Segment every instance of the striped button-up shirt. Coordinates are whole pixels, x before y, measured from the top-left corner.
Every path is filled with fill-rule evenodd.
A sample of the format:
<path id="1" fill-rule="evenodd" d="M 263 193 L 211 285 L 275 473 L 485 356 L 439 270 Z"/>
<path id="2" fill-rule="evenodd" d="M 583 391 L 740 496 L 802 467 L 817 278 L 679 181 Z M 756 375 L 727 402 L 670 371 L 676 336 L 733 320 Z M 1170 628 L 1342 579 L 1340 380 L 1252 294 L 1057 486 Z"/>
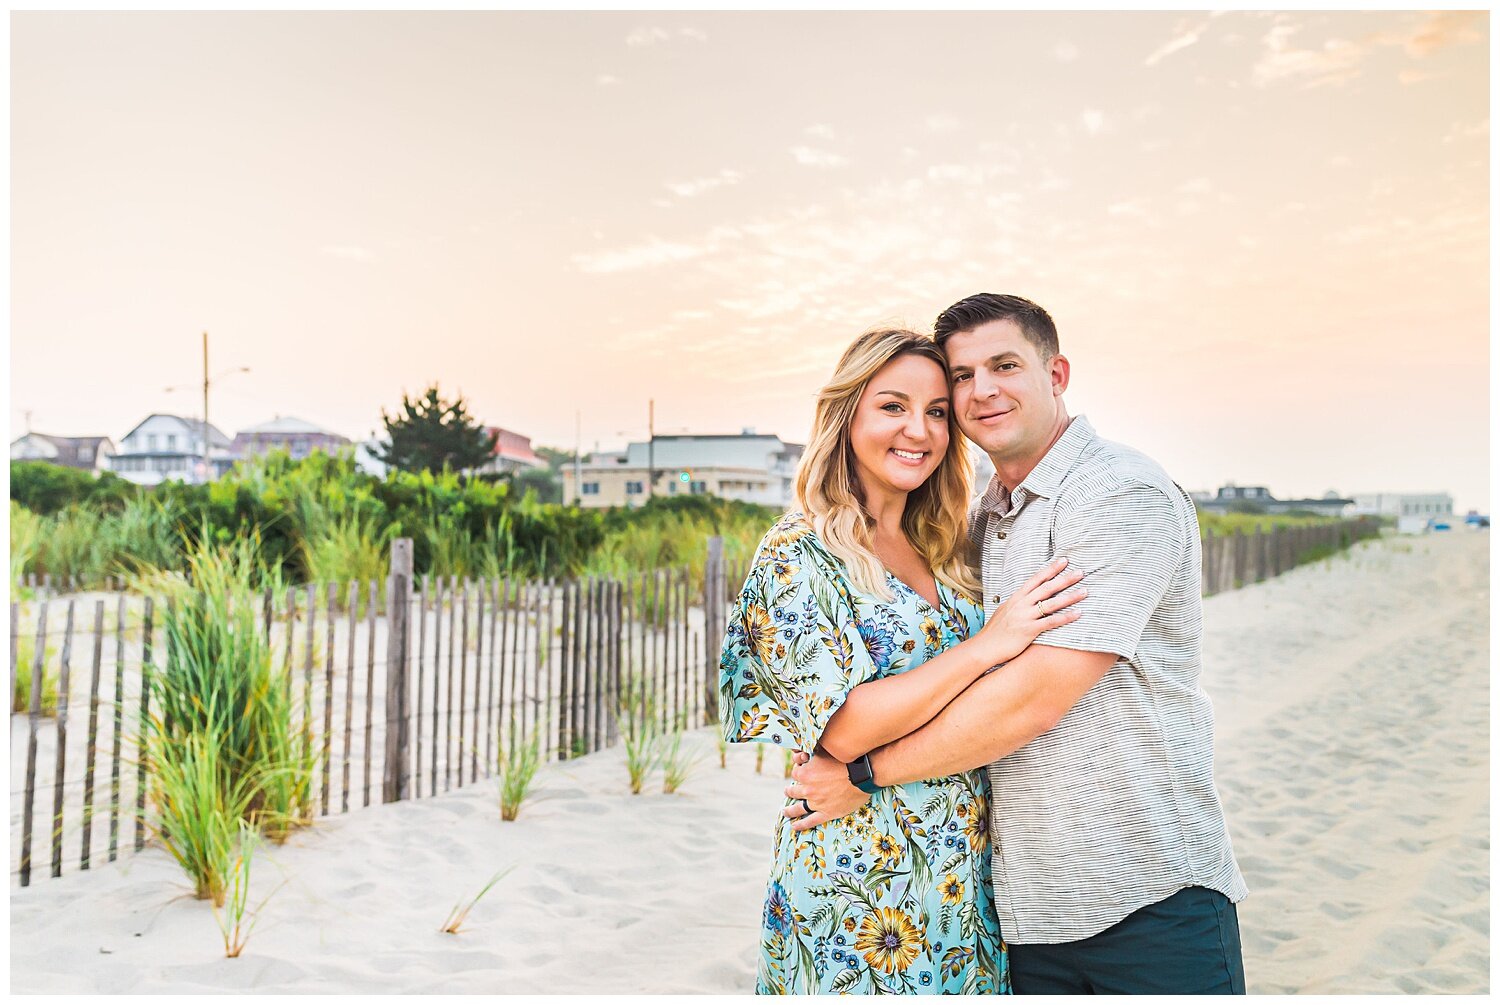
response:
<path id="1" fill-rule="evenodd" d="M 1017 944 L 1068 942 L 1089 937 L 1189 885 L 1209 887 L 1238 902 L 1246 895 L 1213 781 L 1213 719 L 1211 702 L 1200 686 L 1201 605 L 1199 533 L 1193 501 L 1155 462 L 1131 448 L 1100 439 L 1080 415 L 1013 492 L 994 478 L 970 520 L 971 541 L 981 553 L 986 615 L 1055 555 L 1086 572 L 1079 620 L 1039 635 L 1038 645 L 1116 654 L 1117 662 L 1051 730 L 991 765 L 993 876 L 1002 935 Z"/>

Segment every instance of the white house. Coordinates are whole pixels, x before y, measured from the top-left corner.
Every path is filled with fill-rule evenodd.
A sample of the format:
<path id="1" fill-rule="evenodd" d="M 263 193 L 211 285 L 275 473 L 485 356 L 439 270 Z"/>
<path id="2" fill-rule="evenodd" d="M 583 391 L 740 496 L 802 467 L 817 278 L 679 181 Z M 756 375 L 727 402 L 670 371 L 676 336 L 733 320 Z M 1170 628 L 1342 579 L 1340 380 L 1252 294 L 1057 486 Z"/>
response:
<path id="1" fill-rule="evenodd" d="M 116 451 L 114 444 L 108 437 L 97 436 L 85 437 L 65 437 L 30 432 L 11 442 L 11 461 L 41 461 L 95 472 L 109 470 L 109 461 Z"/>
<path id="2" fill-rule="evenodd" d="M 590 508 L 641 505 L 654 494 L 666 498 L 684 494 L 694 495 L 707 494 L 786 509 L 792 507 L 795 469 L 805 447 L 785 442 L 776 436 L 757 434 L 750 428 L 737 435 L 671 435 L 630 443 L 623 452 L 596 455 L 592 462 L 580 466 L 576 486 L 573 465 L 563 465 L 564 498 Z"/>
<path id="3" fill-rule="evenodd" d="M 1451 522 L 1453 511 L 1452 496 L 1446 492 L 1429 493 L 1368 493 L 1355 495 L 1351 515 L 1373 515 L 1396 518 L 1398 532 L 1415 533 L 1425 531 L 1432 521 L 1440 521 L 1446 518 Z"/>
<path id="4" fill-rule="evenodd" d="M 203 467 L 203 420 L 154 412 L 122 438 L 109 466 L 120 476 L 138 484 L 154 485 L 167 480 L 198 482 L 207 480 Z M 216 478 L 228 471 L 237 458 L 231 450 L 232 442 L 222 431 L 208 424 L 209 456 L 213 469 L 208 477 Z"/>

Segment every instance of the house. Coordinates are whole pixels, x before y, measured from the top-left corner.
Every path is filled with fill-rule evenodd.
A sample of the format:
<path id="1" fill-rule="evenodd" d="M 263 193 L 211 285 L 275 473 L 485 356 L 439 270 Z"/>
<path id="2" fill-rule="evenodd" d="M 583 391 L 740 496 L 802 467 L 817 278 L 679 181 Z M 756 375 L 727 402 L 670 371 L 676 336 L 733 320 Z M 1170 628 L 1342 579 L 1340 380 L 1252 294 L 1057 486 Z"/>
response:
<path id="1" fill-rule="evenodd" d="M 236 433 L 231 448 L 232 452 L 240 457 L 249 457 L 279 448 L 287 450 L 293 459 L 306 458 L 316 449 L 331 454 L 352 444 L 350 439 L 295 417 L 277 415 L 270 421 L 243 429 Z"/>
<path id="2" fill-rule="evenodd" d="M 1332 489 L 1321 498 L 1277 499 L 1265 486 L 1240 486 L 1229 483 L 1219 488 L 1211 499 L 1206 493 L 1190 493 L 1196 506 L 1201 510 L 1212 512 L 1288 513 L 1292 511 L 1311 512 L 1319 515 L 1335 517 L 1343 516 L 1355 500 L 1342 497 Z"/>
<path id="3" fill-rule="evenodd" d="M 154 485 L 167 480 L 202 482 L 208 477 L 215 478 L 229 471 L 237 457 L 232 451 L 232 440 L 217 428 L 208 423 L 211 473 L 203 471 L 203 446 L 204 422 L 200 419 L 154 412 L 122 438 L 117 451 L 110 461 L 110 469 L 135 484 Z"/>
<path id="4" fill-rule="evenodd" d="M 530 437 L 495 426 L 485 426 L 485 432 L 496 435 L 496 442 L 492 458 L 484 464 L 474 469 L 478 472 L 504 473 L 529 468 L 547 467 L 547 463 L 533 451 Z"/>
<path id="5" fill-rule="evenodd" d="M 787 509 L 793 505 L 793 482 L 804 445 L 784 442 L 778 436 L 757 434 L 751 428 L 737 435 L 667 435 L 630 443 L 624 451 L 595 455 L 589 464 L 578 465 L 576 484 L 574 465 L 563 466 L 564 498 L 588 508 L 642 505 L 650 496 L 710 495 Z"/>
<path id="6" fill-rule="evenodd" d="M 1436 492 L 1432 493 L 1368 493 L 1356 495 L 1350 515 L 1368 515 L 1395 518 L 1398 531 L 1402 533 L 1419 533 L 1425 531 L 1434 521 L 1451 520 L 1453 509 L 1452 497 L 1447 493 Z"/>
<path id="7" fill-rule="evenodd" d="M 95 471 L 110 470 L 109 462 L 116 450 L 112 440 L 105 436 L 65 437 L 29 432 L 11 443 L 11 460 L 16 461 L 42 461 L 66 467 Z"/>

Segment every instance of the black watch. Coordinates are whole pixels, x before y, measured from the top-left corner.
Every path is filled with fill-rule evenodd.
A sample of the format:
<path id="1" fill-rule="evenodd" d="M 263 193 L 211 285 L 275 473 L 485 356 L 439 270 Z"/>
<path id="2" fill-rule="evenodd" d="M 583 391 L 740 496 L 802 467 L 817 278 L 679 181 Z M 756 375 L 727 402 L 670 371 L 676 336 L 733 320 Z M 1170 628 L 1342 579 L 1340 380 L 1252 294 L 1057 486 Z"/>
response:
<path id="1" fill-rule="evenodd" d="M 847 764 L 847 771 L 850 782 L 863 791 L 869 794 L 875 794 L 881 787 L 875 781 L 873 775 L 873 769 L 867 753 Z"/>

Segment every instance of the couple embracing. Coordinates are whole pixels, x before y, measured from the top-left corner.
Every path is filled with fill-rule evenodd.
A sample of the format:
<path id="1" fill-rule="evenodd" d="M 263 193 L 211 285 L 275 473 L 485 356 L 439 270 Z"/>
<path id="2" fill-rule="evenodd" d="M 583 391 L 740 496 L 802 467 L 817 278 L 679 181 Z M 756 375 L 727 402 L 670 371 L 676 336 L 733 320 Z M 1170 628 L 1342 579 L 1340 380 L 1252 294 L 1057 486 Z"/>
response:
<path id="1" fill-rule="evenodd" d="M 1069 418 L 1062 401 L 1071 370 L 1048 312 L 1021 297 L 979 293 L 941 313 L 933 335 L 878 329 L 856 338 L 818 398 L 814 426 L 796 479 L 797 510 L 783 517 L 762 540 L 726 632 L 721 660 L 721 720 L 729 741 L 773 743 L 801 752 L 775 839 L 761 934 L 758 993 L 1244 993 L 1236 903 L 1246 895 L 1212 780 L 1212 706 L 1200 686 L 1200 538 L 1192 501 L 1157 464 L 1135 450 L 1099 438 L 1084 417 Z M 996 474 L 971 513 L 971 467 L 960 433 L 987 452 Z"/>

